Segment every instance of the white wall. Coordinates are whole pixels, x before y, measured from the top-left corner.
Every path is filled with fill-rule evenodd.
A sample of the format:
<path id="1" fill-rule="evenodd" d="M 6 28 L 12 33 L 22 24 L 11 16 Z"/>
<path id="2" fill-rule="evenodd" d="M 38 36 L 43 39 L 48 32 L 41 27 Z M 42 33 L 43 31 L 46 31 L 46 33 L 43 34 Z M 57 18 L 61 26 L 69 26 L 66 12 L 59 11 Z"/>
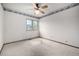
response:
<path id="1" fill-rule="evenodd" d="M 65 43 L 70 44 L 76 46 L 78 46 L 79 48 L 79 6 L 75 6 L 77 7 L 74 7 L 70 9 L 57 13 L 53 15 L 51 15 L 41 19 L 40 22 L 40 33 L 41 37 L 47 38 L 53 40 L 54 40 Z"/>
<path id="2" fill-rule="evenodd" d="M 5 11 L 4 20 L 5 18 L 5 43 L 7 43 L 20 40 L 26 39 L 34 37 L 39 36 L 39 31 L 26 31 L 26 20 L 29 19 L 38 20 L 36 19 L 25 16 L 14 13 Z"/>
<path id="3" fill-rule="evenodd" d="M 3 9 L 0 3 L 0 50 L 1 50 L 3 43 Z"/>

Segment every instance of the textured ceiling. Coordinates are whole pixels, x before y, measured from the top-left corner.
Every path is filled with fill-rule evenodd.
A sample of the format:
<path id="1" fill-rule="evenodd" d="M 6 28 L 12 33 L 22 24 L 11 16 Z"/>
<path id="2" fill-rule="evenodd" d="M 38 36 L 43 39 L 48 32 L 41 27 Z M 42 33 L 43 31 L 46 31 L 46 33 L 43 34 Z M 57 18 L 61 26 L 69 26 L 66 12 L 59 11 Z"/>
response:
<path id="1" fill-rule="evenodd" d="M 35 15 L 34 12 L 32 3 L 3 3 L 3 7 L 10 10 L 18 11 L 22 13 L 23 13 L 37 17 L 41 17 L 55 11 L 56 10 L 62 8 L 71 4 L 72 3 L 47 3 L 48 7 L 48 8 L 45 12 L 45 14 L 39 15 Z"/>

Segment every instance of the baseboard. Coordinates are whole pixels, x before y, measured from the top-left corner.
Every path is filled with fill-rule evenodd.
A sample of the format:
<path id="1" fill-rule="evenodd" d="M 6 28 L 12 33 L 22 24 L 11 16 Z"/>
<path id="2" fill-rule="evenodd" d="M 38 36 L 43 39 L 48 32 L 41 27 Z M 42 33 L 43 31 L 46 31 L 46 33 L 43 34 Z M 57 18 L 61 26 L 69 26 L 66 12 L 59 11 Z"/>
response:
<path id="1" fill-rule="evenodd" d="M 37 36 L 38 37 L 28 38 L 30 39 L 25 39 L 17 41 L 7 43 L 3 44 L 3 45 L 0 51 L 0 56 L 2 51 L 4 47 L 4 45 L 5 45 L 18 42 L 29 40 L 31 40 L 37 38 L 41 38 L 52 41 L 58 43 L 69 46 L 75 48 L 79 49 L 79 47 L 75 46 L 65 43 L 54 40 L 52 40 L 50 39 Z"/>
<path id="2" fill-rule="evenodd" d="M 7 43 L 4 43 L 4 45 L 5 45 L 18 42 L 29 40 L 36 39 L 34 38 L 39 38 L 39 36 L 35 37 L 34 37 L 26 39 L 19 40 Z"/>
<path id="3" fill-rule="evenodd" d="M 0 51 L 0 56 L 3 49 L 4 45 L 4 43 Z"/>
<path id="4" fill-rule="evenodd" d="M 54 40 L 48 39 L 49 38 L 44 38 L 44 39 L 52 41 L 58 43 L 69 46 L 75 48 L 79 49 L 79 47 L 75 46 L 65 43 Z M 43 38 L 42 36 L 41 38 Z"/>
<path id="5" fill-rule="evenodd" d="M 29 40 L 36 39 L 34 38 L 39 38 L 39 36 L 38 36 L 36 37 L 35 37 L 27 39 L 20 40 L 7 43 L 4 43 L 0 51 L 0 56 L 1 54 L 1 53 L 5 45 L 18 42 Z"/>

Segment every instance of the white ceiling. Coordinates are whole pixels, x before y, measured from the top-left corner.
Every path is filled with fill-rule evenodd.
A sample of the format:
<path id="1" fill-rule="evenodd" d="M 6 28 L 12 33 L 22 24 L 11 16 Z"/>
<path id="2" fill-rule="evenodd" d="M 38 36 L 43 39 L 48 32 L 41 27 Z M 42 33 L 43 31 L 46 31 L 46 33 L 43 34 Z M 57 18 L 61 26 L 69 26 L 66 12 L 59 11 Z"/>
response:
<path id="1" fill-rule="evenodd" d="M 35 15 L 34 12 L 32 3 L 3 3 L 3 7 L 4 7 L 8 9 L 21 12 L 26 14 L 31 15 L 38 17 L 40 17 L 49 13 L 53 12 L 58 9 L 62 8 L 71 4 L 72 3 L 47 3 L 48 7 L 48 8 L 45 13 L 46 14 L 40 15 Z"/>

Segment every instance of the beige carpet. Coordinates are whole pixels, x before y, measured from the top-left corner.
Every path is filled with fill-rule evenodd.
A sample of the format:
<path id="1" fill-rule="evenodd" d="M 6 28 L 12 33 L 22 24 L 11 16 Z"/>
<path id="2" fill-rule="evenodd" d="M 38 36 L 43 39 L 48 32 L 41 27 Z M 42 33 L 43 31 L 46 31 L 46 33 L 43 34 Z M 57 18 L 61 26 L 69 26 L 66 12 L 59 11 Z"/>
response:
<path id="1" fill-rule="evenodd" d="M 4 56 L 79 56 L 79 49 L 78 49 L 71 47 L 58 43 L 54 42 L 44 39 L 40 38 L 38 38 L 30 40 L 26 41 L 28 40 L 24 41 L 15 43 L 5 45 L 2 51 L 1 55 Z"/>

